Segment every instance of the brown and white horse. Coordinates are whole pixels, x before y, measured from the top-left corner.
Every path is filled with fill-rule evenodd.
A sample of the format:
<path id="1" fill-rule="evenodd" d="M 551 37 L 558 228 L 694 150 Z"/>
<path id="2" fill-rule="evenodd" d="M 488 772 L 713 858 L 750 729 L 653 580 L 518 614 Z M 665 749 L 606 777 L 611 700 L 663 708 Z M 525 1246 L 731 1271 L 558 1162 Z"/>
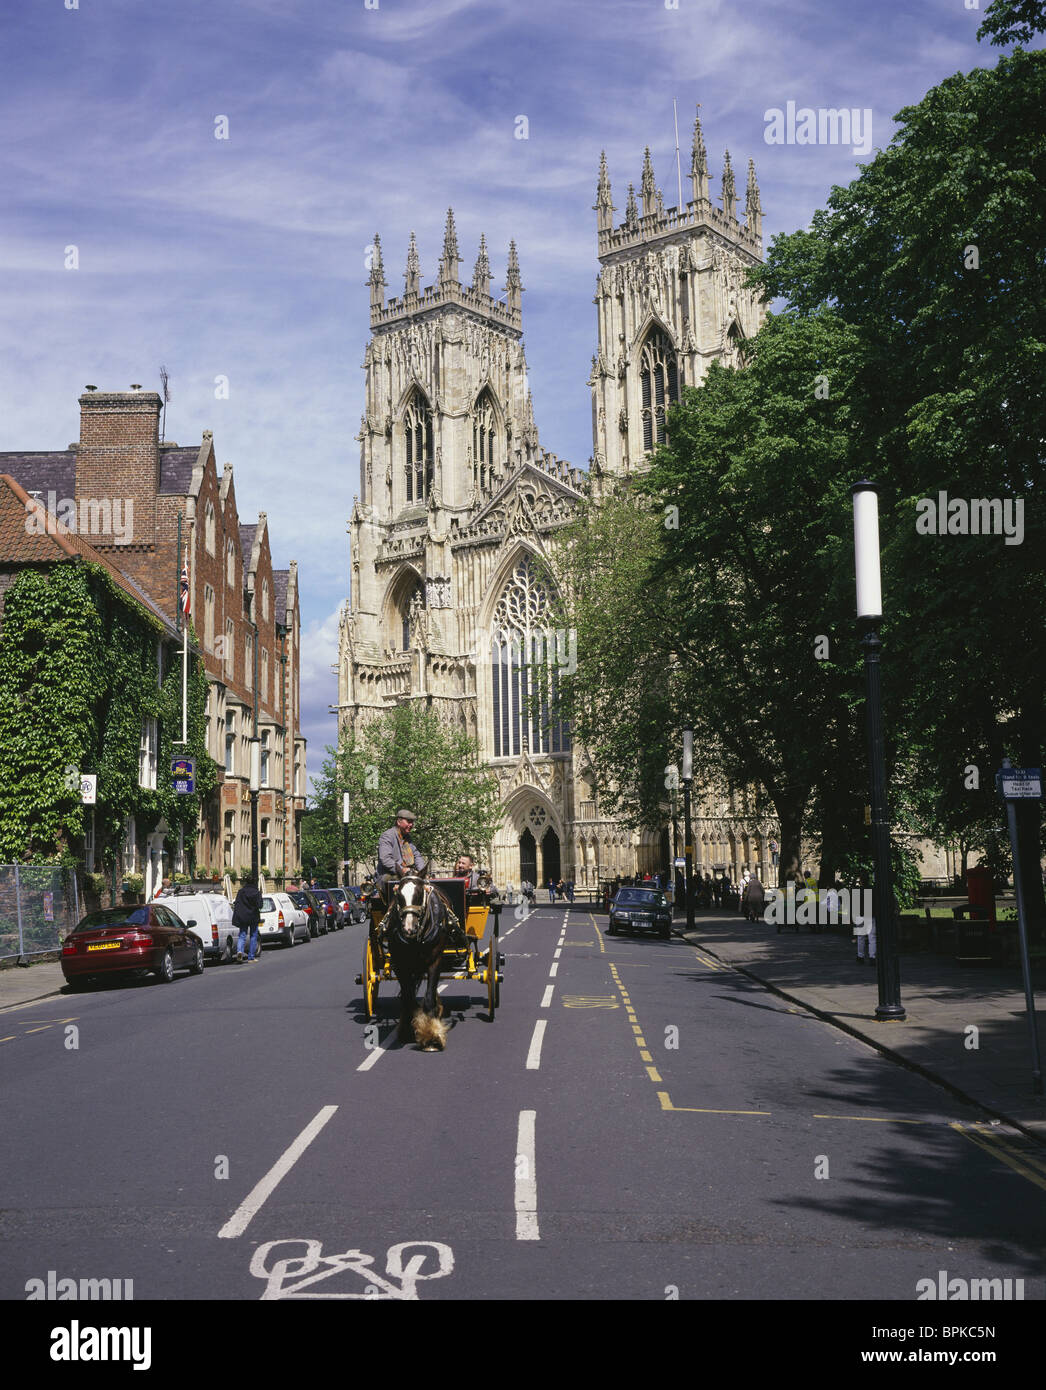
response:
<path id="1" fill-rule="evenodd" d="M 426 880 L 426 872 L 403 874 L 393 888 L 388 927 L 389 954 L 393 971 L 400 986 L 400 1014 L 398 1036 L 406 1040 L 412 1028 L 416 1040 L 424 1050 L 443 1050 L 449 1026 L 441 1020 L 442 1008 L 437 992 L 443 953 L 449 927 L 449 919 L 443 898 Z M 427 983 L 421 1008 L 417 1007 L 417 986 L 424 977 Z"/>

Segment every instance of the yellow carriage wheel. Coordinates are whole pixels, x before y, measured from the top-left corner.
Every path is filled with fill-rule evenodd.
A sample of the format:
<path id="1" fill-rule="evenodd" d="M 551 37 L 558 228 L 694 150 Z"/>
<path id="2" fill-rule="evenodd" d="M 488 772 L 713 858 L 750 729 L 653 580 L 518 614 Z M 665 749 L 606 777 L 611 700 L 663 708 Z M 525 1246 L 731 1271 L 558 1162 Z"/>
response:
<path id="1" fill-rule="evenodd" d="M 379 985 L 379 976 L 375 965 L 369 933 L 366 941 L 363 973 L 364 1005 L 365 1013 L 368 1018 L 375 1017 Z"/>
<path id="2" fill-rule="evenodd" d="M 498 952 L 497 948 L 498 940 L 495 926 L 491 933 L 488 949 L 488 959 L 486 972 L 488 992 L 488 1011 L 492 1022 L 500 1000 L 500 993 L 498 981 Z"/>

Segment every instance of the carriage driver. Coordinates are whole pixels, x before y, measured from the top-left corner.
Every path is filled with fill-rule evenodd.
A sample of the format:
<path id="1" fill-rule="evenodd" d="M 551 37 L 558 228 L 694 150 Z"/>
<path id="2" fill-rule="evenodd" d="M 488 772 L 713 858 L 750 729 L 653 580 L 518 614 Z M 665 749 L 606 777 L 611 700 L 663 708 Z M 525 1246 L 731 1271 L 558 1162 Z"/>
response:
<path id="1" fill-rule="evenodd" d="M 379 838 L 377 855 L 378 863 L 377 881 L 384 900 L 388 902 L 387 888 L 390 880 L 399 878 L 402 873 L 424 871 L 427 862 L 411 842 L 411 832 L 416 818 L 412 812 L 400 809 L 397 814 L 395 826 L 386 829 Z"/>

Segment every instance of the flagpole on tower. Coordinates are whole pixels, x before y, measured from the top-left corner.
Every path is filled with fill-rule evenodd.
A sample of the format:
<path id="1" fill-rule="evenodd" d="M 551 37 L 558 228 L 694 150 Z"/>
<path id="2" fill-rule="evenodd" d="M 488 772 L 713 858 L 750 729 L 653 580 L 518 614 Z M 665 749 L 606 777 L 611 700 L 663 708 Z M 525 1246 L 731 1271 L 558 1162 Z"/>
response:
<path id="1" fill-rule="evenodd" d="M 680 153 L 678 125 L 677 102 L 673 98 L 673 108 L 675 128 L 675 147 L 677 164 L 678 210 L 681 216 L 683 210 Z"/>

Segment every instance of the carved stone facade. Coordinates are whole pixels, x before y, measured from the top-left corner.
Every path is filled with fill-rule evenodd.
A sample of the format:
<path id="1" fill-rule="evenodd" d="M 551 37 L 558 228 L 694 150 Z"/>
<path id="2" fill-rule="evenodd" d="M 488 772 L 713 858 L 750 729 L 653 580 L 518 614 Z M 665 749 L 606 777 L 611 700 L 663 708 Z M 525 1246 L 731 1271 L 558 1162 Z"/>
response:
<path id="1" fill-rule="evenodd" d="M 747 225 L 718 210 L 695 182 L 695 198 L 684 211 L 664 208 L 646 158 L 642 217 L 631 198 L 625 224 L 615 230 L 604 160 L 599 183 L 598 350 L 591 375 L 594 458 L 589 473 L 572 468 L 541 447 L 527 384 L 520 305 L 522 288 L 514 242 L 510 248 L 504 300 L 492 299 L 485 241 L 481 241 L 471 286 L 459 283 L 456 227 L 449 212 L 436 285 L 421 290 L 417 249 L 411 233 L 403 297 L 387 301 L 380 241 L 376 238 L 370 278 L 372 337 L 365 350 L 366 394 L 360 432 L 361 484 L 351 517 L 351 593 L 340 623 L 338 730 L 356 727 L 395 704 L 415 700 L 475 737 L 500 786 L 505 816 L 491 849 L 494 878 L 502 886 L 562 877 L 583 885 L 668 864 L 669 832 L 638 834 L 600 815 L 591 766 L 566 729 L 526 713 L 522 695 L 537 669 L 552 683 L 577 655 L 569 633 L 553 631 L 541 566 L 583 500 L 640 464 L 663 430 L 663 411 L 683 383 L 698 384 L 713 357 L 729 358 L 738 341 L 757 331 L 763 311 L 739 281 L 761 252 L 750 179 Z"/>

